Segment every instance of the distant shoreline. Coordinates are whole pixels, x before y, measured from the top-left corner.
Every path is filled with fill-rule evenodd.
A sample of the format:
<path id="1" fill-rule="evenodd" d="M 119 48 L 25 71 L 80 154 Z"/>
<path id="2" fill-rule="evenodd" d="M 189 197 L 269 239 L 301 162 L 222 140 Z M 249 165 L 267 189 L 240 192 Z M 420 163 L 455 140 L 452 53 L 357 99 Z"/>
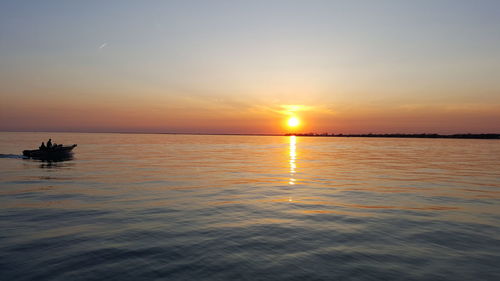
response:
<path id="1" fill-rule="evenodd" d="M 175 135 L 194 135 L 207 136 L 211 135 L 216 136 L 289 136 L 312 137 L 352 137 L 375 138 L 423 138 L 446 139 L 500 139 L 500 133 L 489 133 L 473 134 L 469 133 L 465 134 L 452 134 L 448 135 L 423 133 L 424 134 L 398 134 L 394 133 L 388 134 L 378 134 L 374 133 L 364 134 L 352 134 L 306 133 L 296 133 L 274 134 L 263 134 L 241 133 L 197 133 L 181 132 L 182 133 L 169 132 L 108 132 L 62 131 L 0 131 L 0 133 L 75 133 L 80 133 L 85 134 L 89 133 L 94 134 L 150 134 L 154 135 L 158 134 Z"/>
<path id="2" fill-rule="evenodd" d="M 453 134 L 449 135 L 433 134 L 371 134 L 331 134 L 325 133 L 321 134 L 311 133 L 307 133 L 305 134 L 285 134 L 285 136 L 294 136 L 317 137 L 361 137 L 368 138 L 372 137 L 377 138 L 428 138 L 451 139 L 500 139 L 500 134 Z"/>

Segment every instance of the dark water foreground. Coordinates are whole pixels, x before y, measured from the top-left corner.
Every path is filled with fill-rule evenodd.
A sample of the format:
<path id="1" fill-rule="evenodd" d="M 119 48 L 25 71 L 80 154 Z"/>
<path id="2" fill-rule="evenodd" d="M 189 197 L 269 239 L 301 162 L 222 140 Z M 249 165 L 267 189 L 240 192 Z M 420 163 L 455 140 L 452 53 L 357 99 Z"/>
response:
<path id="1" fill-rule="evenodd" d="M 0 133 L 0 280 L 500 280 L 500 142 L 493 140 L 323 138 L 216 136 L 82 134 Z M 60 143 L 78 143 L 73 161 L 43 162 L 18 158 L 16 152 L 35 146 L 48 136 Z"/>

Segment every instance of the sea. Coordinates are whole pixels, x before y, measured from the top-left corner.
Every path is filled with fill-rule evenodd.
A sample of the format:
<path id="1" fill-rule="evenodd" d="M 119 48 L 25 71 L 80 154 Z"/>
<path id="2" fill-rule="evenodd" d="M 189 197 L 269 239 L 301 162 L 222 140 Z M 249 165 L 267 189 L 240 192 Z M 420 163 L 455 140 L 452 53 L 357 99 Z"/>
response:
<path id="1" fill-rule="evenodd" d="M 500 280 L 500 140 L 488 140 L 261 136 L 79 133 L 21 133 L 1 132 L 0 137 L 0 280 L 377 280 Z M 35 148 L 51 137 L 55 143 L 77 144 L 72 160 L 49 162 L 22 158 L 22 150 Z"/>

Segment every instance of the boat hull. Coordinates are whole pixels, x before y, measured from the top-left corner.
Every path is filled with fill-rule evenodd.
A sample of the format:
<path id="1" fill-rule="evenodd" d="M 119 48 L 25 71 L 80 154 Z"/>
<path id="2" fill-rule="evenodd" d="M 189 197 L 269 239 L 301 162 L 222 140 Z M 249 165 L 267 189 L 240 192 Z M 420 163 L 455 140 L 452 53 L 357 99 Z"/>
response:
<path id="1" fill-rule="evenodd" d="M 71 158 L 72 154 L 72 150 L 78 145 L 75 144 L 70 146 L 65 146 L 54 148 L 42 150 L 39 149 L 35 150 L 24 150 L 22 154 L 26 157 L 43 160 L 63 160 L 69 158 Z"/>

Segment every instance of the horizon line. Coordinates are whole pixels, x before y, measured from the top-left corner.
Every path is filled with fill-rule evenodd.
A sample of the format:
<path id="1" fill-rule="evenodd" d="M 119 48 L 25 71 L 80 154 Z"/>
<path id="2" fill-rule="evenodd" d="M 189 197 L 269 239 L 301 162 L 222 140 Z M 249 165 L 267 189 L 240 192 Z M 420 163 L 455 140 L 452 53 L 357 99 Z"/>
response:
<path id="1" fill-rule="evenodd" d="M 328 136 L 332 137 L 365 136 L 374 135 L 372 136 L 408 135 L 406 136 L 417 135 L 451 136 L 458 135 L 500 135 L 500 132 L 492 133 L 494 132 L 472 133 L 469 132 L 465 133 L 453 133 L 449 134 L 431 133 L 376 133 L 372 132 L 368 133 L 317 133 L 313 132 L 303 133 L 290 133 L 286 132 L 282 133 L 220 133 L 198 132 L 150 132 L 128 131 L 111 131 L 107 132 L 101 131 L 66 131 L 62 130 L 48 131 L 40 130 L 42 131 L 25 131 L 21 130 L 17 131 L 4 130 L 0 130 L 0 132 L 13 133 L 85 133 L 108 134 L 156 134 L 179 135 L 209 135 L 232 136 L 304 136 L 309 137 L 313 136 L 315 137 Z"/>

